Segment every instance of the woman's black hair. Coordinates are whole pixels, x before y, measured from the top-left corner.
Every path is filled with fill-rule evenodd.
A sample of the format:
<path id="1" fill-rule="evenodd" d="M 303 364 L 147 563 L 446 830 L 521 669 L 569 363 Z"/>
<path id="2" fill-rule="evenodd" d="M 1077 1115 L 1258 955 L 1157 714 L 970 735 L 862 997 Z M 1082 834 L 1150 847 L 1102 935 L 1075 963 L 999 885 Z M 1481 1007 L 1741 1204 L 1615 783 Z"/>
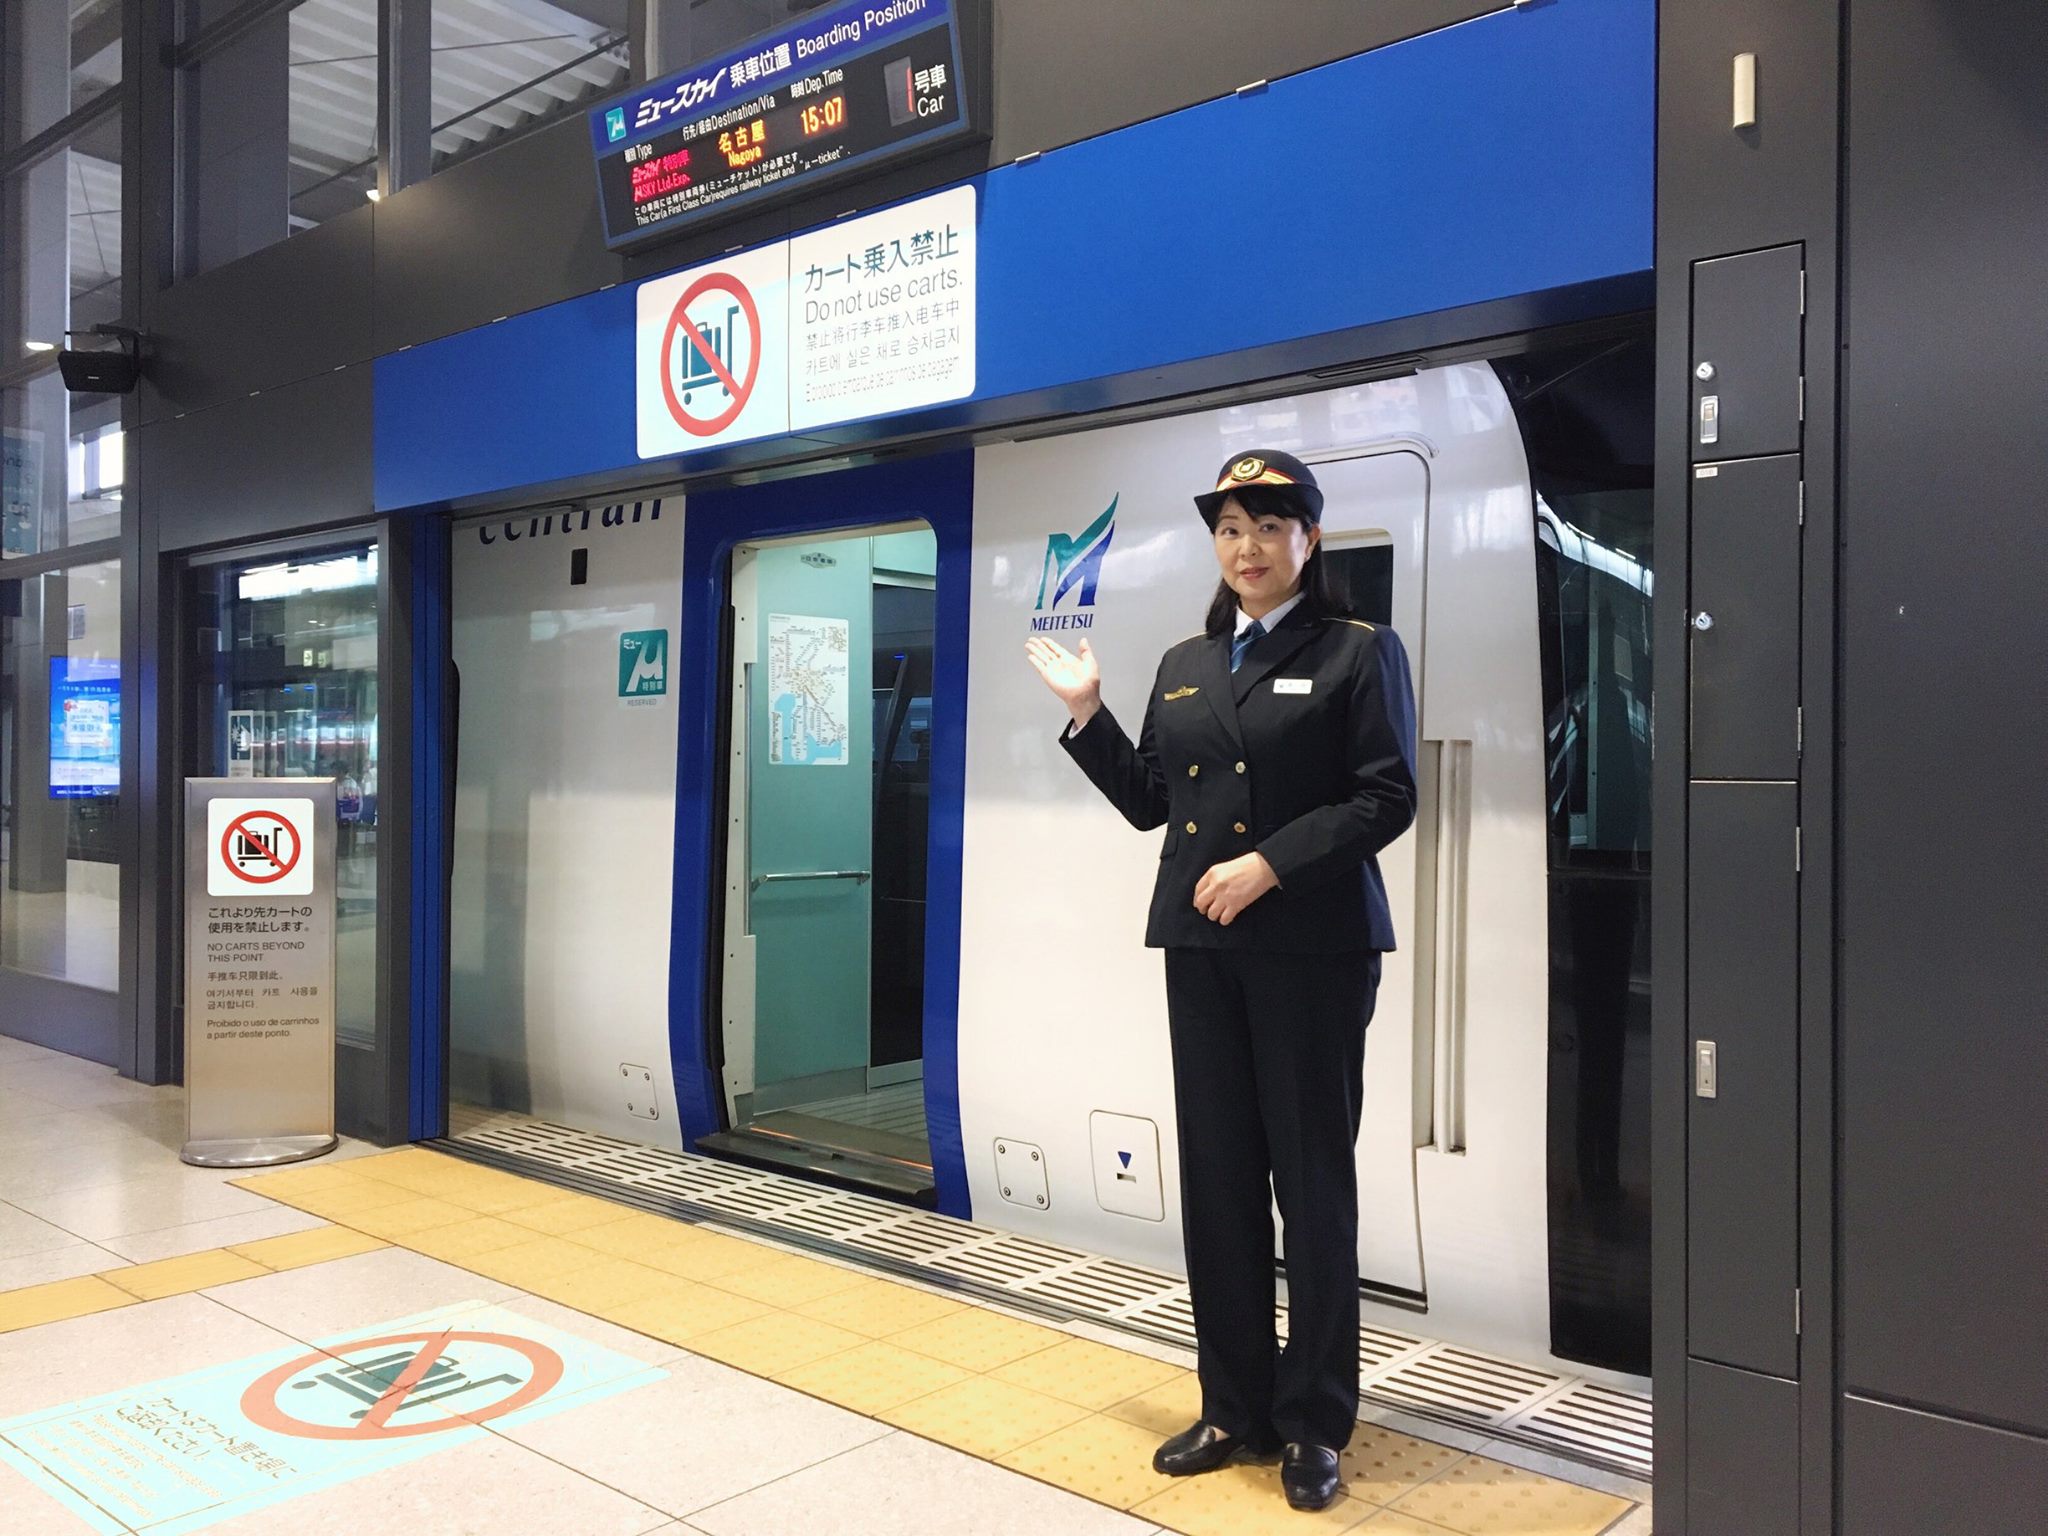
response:
<path id="1" fill-rule="evenodd" d="M 1301 579 L 1302 607 L 1311 618 L 1342 616 L 1351 610 L 1332 583 L 1320 541 L 1304 563 Z M 1305 508 L 1283 488 L 1267 486 L 1249 486 L 1233 492 L 1233 497 L 1253 520 L 1269 517 L 1287 517 L 1311 526 Z M 1226 581 L 1221 580 L 1209 606 L 1205 622 L 1205 633 L 1211 637 L 1233 634 L 1240 598 Z"/>

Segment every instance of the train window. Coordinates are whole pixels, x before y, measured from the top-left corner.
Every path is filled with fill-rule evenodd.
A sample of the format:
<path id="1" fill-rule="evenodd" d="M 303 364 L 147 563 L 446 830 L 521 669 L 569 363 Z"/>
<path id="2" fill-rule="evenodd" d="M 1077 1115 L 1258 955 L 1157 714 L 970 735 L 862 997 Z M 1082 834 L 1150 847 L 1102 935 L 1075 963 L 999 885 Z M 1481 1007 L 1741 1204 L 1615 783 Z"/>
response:
<path id="1" fill-rule="evenodd" d="M 1392 626 L 1394 551 L 1390 543 L 1359 543 L 1326 548 L 1324 557 L 1328 564 L 1332 585 L 1344 610 L 1358 618 Z"/>
<path id="2" fill-rule="evenodd" d="M 1649 949 L 1652 530 L 1652 349 L 1646 334 L 1504 359 L 1495 365 L 1516 409 L 1531 472 L 1546 780 L 1550 961 L 1548 1107 L 1552 1349 L 1565 1358 L 1639 1374 L 1649 1370 Z"/>

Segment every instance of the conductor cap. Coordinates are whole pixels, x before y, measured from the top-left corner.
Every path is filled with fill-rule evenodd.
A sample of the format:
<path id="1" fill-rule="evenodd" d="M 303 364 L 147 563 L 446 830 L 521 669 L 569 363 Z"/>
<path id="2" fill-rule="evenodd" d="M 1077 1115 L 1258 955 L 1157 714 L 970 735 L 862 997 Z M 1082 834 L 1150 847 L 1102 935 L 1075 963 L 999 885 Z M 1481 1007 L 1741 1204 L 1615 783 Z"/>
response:
<path id="1" fill-rule="evenodd" d="M 1293 455 L 1277 450 L 1261 450 L 1234 456 L 1221 467 L 1213 489 L 1193 498 L 1206 524 L 1213 530 L 1225 502 L 1236 492 L 1257 487 L 1281 491 L 1300 506 L 1311 526 L 1319 524 L 1324 498 L 1309 467 Z"/>

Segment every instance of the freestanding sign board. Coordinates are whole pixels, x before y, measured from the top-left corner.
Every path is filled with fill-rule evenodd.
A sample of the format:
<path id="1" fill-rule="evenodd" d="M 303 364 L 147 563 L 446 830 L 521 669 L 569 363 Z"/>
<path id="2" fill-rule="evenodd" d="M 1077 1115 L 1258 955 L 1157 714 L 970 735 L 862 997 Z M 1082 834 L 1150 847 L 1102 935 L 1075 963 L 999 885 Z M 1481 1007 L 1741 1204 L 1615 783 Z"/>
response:
<path id="1" fill-rule="evenodd" d="M 183 1161 L 204 1166 L 257 1166 L 312 1157 L 335 1147 L 336 793 L 333 779 L 235 777 L 186 780 L 186 897 L 185 1073 L 188 1121 Z"/>

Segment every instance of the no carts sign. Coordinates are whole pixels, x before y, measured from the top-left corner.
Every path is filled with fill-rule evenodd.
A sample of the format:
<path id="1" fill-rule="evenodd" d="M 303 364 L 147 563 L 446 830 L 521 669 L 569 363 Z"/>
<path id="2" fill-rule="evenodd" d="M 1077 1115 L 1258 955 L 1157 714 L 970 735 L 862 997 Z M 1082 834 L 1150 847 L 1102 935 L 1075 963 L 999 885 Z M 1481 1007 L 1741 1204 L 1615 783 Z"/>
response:
<path id="1" fill-rule="evenodd" d="M 263 799 L 216 798 L 207 803 L 207 894 L 212 897 L 307 896 L 314 891 L 314 861 L 311 855 L 315 829 L 314 800 L 280 797 Z"/>

